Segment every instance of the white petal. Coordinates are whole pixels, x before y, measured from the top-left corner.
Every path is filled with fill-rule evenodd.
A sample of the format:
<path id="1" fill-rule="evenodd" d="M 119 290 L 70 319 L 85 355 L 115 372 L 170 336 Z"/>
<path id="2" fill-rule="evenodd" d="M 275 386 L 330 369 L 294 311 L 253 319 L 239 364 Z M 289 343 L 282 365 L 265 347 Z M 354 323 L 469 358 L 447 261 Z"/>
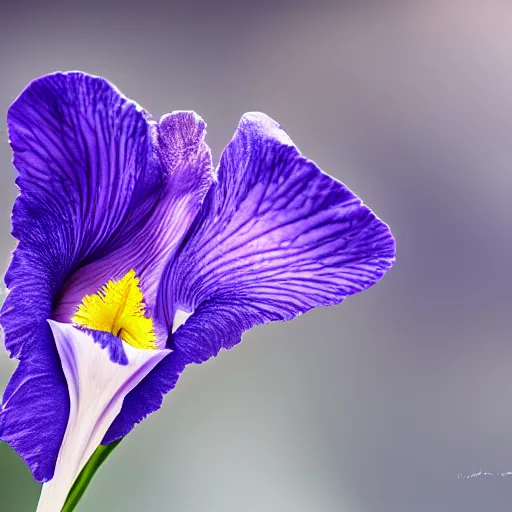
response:
<path id="1" fill-rule="evenodd" d="M 193 313 L 193 311 L 189 312 L 186 312 L 180 309 L 178 309 L 175 314 L 173 321 L 172 328 L 172 334 L 182 325 L 184 324 Z"/>
<path id="2" fill-rule="evenodd" d="M 125 365 L 112 362 L 108 349 L 95 342 L 91 335 L 77 329 L 71 325 L 49 320 L 67 382 L 70 398 L 70 416 L 57 460 L 54 478 L 43 486 L 37 512 L 60 512 L 71 488 L 80 472 L 100 443 L 111 424 L 120 411 L 125 396 L 171 351 L 167 350 L 139 350 L 123 342 L 123 347 L 129 363 Z"/>

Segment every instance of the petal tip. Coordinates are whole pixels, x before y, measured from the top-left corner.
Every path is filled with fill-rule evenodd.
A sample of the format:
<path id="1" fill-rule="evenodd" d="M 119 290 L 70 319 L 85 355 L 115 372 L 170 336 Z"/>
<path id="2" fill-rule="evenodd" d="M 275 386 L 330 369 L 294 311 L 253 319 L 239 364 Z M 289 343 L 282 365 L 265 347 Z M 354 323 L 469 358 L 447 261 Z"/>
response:
<path id="1" fill-rule="evenodd" d="M 250 132 L 263 138 L 271 138 L 284 145 L 289 146 L 294 146 L 294 144 L 286 132 L 282 125 L 266 114 L 258 111 L 253 111 L 242 114 L 238 127 L 237 132 Z"/>
<path id="2" fill-rule="evenodd" d="M 157 136 L 158 152 L 163 166 L 171 176 L 175 175 L 180 177 L 180 187 L 187 190 L 198 186 L 202 194 L 204 188 L 208 188 L 212 178 L 211 151 L 205 141 L 206 135 L 206 123 L 195 111 L 175 111 L 163 116 L 157 126 Z"/>
<path id="3" fill-rule="evenodd" d="M 161 142 L 168 146 L 178 144 L 182 146 L 194 145 L 196 146 L 205 139 L 206 133 L 206 122 L 194 111 L 174 111 L 162 116 L 158 124 L 159 135 Z"/>

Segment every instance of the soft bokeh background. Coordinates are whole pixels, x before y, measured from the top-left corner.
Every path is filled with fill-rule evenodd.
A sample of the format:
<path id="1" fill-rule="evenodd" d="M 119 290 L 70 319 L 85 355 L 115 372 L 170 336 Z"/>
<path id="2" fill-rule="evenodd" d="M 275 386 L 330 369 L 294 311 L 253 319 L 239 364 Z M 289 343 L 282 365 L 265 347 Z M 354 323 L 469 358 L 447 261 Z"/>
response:
<path id="1" fill-rule="evenodd" d="M 78 511 L 267 512 L 453 512 L 510 511 L 512 503 L 512 477 L 457 478 L 481 470 L 496 473 L 512 470 L 512 278 L 512 3 L 506 0 L 453 0 L 357 2 L 211 2 L 200 0 L 180 5 L 172 1 L 53 3 L 31 1 L 3 2 L 0 17 L 0 116 L 3 120 L 10 102 L 32 78 L 59 69 L 79 69 L 107 77 L 157 117 L 174 109 L 195 109 L 209 122 L 209 141 L 217 160 L 243 112 L 261 109 L 282 123 L 305 154 L 357 192 L 393 229 L 398 242 L 397 266 L 373 289 L 336 307 L 314 311 L 292 322 L 261 327 L 247 334 L 242 344 L 201 366 L 189 368 L 159 411 L 134 430 L 102 470 Z M 0 511 L 15 512 L 35 511 L 39 488 L 17 456 L 6 445 L 0 446 Z M 6 266 L 15 243 L 10 236 L 9 214 L 16 193 L 5 131 L 0 142 L 0 266 Z M 3 350 L 0 356 L 0 385 L 4 386 L 14 366 Z"/>

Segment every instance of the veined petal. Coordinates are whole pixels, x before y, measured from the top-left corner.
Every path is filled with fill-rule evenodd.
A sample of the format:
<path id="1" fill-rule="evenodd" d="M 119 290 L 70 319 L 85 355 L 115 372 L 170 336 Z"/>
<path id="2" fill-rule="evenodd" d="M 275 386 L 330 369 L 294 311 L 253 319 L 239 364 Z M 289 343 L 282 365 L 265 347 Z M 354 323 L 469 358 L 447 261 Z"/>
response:
<path id="1" fill-rule="evenodd" d="M 151 127 L 140 107 L 123 96 L 106 80 L 76 72 L 52 74 L 35 80 L 26 88 L 9 109 L 7 119 L 20 193 L 13 208 L 12 233 L 19 241 L 5 278 L 9 293 L 2 308 L 0 319 L 5 335 L 6 348 L 21 361 L 4 393 L 0 422 L 0 438 L 10 444 L 28 464 L 37 480 L 44 481 L 52 477 L 58 450 L 68 417 L 69 407 L 66 384 L 51 331 L 46 320 L 52 316 L 52 306 L 65 280 L 81 265 L 104 254 L 111 244 L 118 244 L 131 233 L 125 227 L 133 209 L 143 212 L 147 201 L 162 179 L 158 166 L 154 164 L 151 143 Z"/>
<path id="2" fill-rule="evenodd" d="M 263 114 L 248 114 L 243 117 L 234 138 L 224 151 L 218 170 L 218 181 L 210 188 L 202 209 L 175 256 L 166 267 L 157 296 L 156 315 L 167 326 L 172 353 L 127 396 L 126 403 L 104 439 L 110 442 L 123 436 L 131 427 L 161 405 L 161 393 L 172 389 L 183 367 L 192 362 L 199 363 L 217 354 L 221 347 L 230 348 L 240 341 L 243 332 L 256 325 L 276 320 L 288 320 L 315 307 L 340 303 L 344 298 L 374 285 L 394 263 L 395 243 L 388 227 L 343 184 L 325 174 L 311 161 L 303 157 L 287 135 L 276 122 Z M 173 334 L 175 313 L 192 313 Z"/>
<path id="3" fill-rule="evenodd" d="M 5 390 L 0 415 L 0 438 L 10 445 L 26 462 L 37 480 L 44 481 L 52 477 L 61 441 L 65 431 L 69 408 L 69 398 L 65 379 L 49 325 L 45 320 L 34 335 L 34 352 L 28 354 L 18 365 Z"/>
<path id="4" fill-rule="evenodd" d="M 130 222 L 135 209 L 139 211 L 138 222 L 143 221 L 150 206 L 144 200 L 159 188 L 163 178 L 152 152 L 151 127 L 140 107 L 123 96 L 107 80 L 78 73 L 57 73 L 34 80 L 10 107 L 7 121 L 20 194 L 15 203 L 12 216 L 13 234 L 19 241 L 5 279 L 10 292 L 1 311 L 7 349 L 18 358 L 33 350 L 33 320 L 41 322 L 51 317 L 51 306 L 65 280 L 81 266 L 104 255 L 130 237 L 137 226 Z"/>
<path id="5" fill-rule="evenodd" d="M 154 305 L 157 287 L 166 263 L 173 255 L 186 232 L 199 211 L 203 200 L 214 178 L 212 166 L 211 152 L 205 141 L 206 133 L 206 123 L 193 111 L 178 111 L 163 116 L 156 127 L 155 150 L 166 173 L 164 182 L 156 200 L 151 213 L 139 230 L 135 232 L 121 245 L 112 249 L 108 255 L 80 269 L 66 282 L 52 317 L 60 321 L 68 322 L 84 296 L 95 292 L 99 286 L 111 279 L 117 279 L 125 274 L 132 267 L 141 279 L 141 284 L 144 296 L 150 308 Z M 165 345 L 167 334 L 161 342 Z"/>
<path id="6" fill-rule="evenodd" d="M 311 161 L 302 156 L 290 139 L 277 123 L 263 114 L 244 115 L 233 139 L 224 152 L 218 169 L 218 183 L 211 189 L 201 215 L 181 251 L 167 267 L 159 292 L 158 312 L 170 328 L 177 309 L 195 312 L 174 334 L 172 345 L 187 354 L 194 362 L 201 362 L 218 353 L 221 347 L 229 348 L 239 341 L 242 332 L 255 325 L 277 320 L 288 320 L 315 307 L 340 303 L 345 297 L 361 291 L 376 283 L 394 262 L 395 244 L 388 227 L 343 184 L 325 174 Z"/>
<path id="7" fill-rule="evenodd" d="M 4 394 L 0 420 L 0 438 L 10 444 L 28 464 L 37 480 L 46 481 L 52 477 L 59 447 L 69 414 L 66 384 L 47 319 L 69 322 L 84 296 L 96 293 L 108 280 L 119 279 L 133 268 L 141 279 L 142 288 L 150 313 L 160 273 L 196 214 L 213 178 L 210 152 L 205 143 L 205 124 L 195 113 L 179 112 L 166 116 L 157 125 L 139 106 L 122 95 L 106 80 L 81 73 L 53 73 L 33 81 L 8 110 L 8 126 L 20 193 L 13 209 L 13 234 L 19 241 L 5 279 L 9 292 L 0 315 L 7 349 L 21 361 Z M 166 333 L 156 324 L 157 341 L 165 345 Z M 30 396 L 32 409 L 22 409 Z"/>
<path id="8" fill-rule="evenodd" d="M 61 445 L 53 479 L 43 485 L 37 512 L 59 512 L 76 478 L 102 440 L 109 427 L 121 409 L 125 396 L 171 351 L 167 350 L 139 350 L 123 342 L 111 334 L 97 331 L 89 333 L 78 330 L 71 325 L 50 321 L 69 391 L 70 405 L 70 414 L 65 434 Z"/>

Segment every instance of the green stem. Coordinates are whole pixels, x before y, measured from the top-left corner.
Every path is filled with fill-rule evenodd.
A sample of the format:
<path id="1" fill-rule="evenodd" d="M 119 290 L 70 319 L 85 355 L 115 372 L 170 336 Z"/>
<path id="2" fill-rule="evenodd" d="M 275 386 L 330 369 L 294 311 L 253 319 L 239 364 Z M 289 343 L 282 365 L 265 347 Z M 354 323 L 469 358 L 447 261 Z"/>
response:
<path id="1" fill-rule="evenodd" d="M 107 445 L 100 445 L 95 451 L 80 473 L 72 487 L 65 502 L 62 512 L 72 512 L 79 502 L 85 492 L 96 472 L 110 454 L 118 445 L 122 439 L 120 439 Z"/>

